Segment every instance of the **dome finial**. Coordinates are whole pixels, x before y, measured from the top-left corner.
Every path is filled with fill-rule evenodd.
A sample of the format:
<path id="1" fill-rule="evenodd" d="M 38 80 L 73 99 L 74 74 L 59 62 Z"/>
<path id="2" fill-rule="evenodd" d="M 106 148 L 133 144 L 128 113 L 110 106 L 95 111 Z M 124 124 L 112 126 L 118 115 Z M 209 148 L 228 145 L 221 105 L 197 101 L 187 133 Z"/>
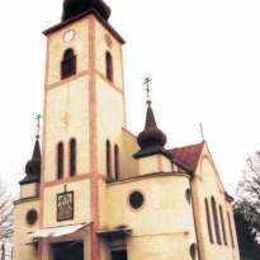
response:
<path id="1" fill-rule="evenodd" d="M 150 97 L 151 89 L 151 84 L 152 80 L 151 77 L 146 77 L 144 81 L 145 89 L 145 90 L 147 94 L 147 100 L 146 102 L 148 107 L 147 108 L 145 125 L 144 129 L 138 136 L 137 140 L 141 150 L 133 156 L 136 158 L 140 158 L 141 157 L 159 153 L 165 153 L 166 155 L 166 151 L 164 147 L 167 141 L 167 137 L 166 136 L 157 126 L 154 114 L 152 107 L 151 96 Z"/>
<path id="2" fill-rule="evenodd" d="M 64 0 L 62 21 L 64 22 L 72 18 L 74 18 L 80 15 L 91 11 L 95 11 L 99 15 L 106 21 L 110 18 L 111 11 L 110 7 L 103 2 L 103 0 Z"/>
<path id="3" fill-rule="evenodd" d="M 148 106 L 151 106 L 151 90 L 152 90 L 151 86 L 152 82 L 152 78 L 150 76 L 146 76 L 144 80 L 144 83 L 143 83 L 145 87 L 146 97 L 146 102 Z"/>
<path id="4" fill-rule="evenodd" d="M 40 121 L 42 117 L 40 114 L 37 114 L 35 118 L 34 118 L 36 121 L 36 138 L 34 146 L 31 160 L 28 161 L 25 167 L 25 171 L 26 175 L 23 180 L 20 181 L 20 185 L 23 185 L 33 183 L 38 183 L 40 182 L 41 170 L 41 153 L 40 140 L 39 142 L 40 136 L 40 130 L 41 126 L 40 125 Z"/>
<path id="5" fill-rule="evenodd" d="M 39 140 L 40 138 L 41 123 L 42 115 L 41 114 L 37 114 L 35 118 L 36 122 L 36 139 Z"/>

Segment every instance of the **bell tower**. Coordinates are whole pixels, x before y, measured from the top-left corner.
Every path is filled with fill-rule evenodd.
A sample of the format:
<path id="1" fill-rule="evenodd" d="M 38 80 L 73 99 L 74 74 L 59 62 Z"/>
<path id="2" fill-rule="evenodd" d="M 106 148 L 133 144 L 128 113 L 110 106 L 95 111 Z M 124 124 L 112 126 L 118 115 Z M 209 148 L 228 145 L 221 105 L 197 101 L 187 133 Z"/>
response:
<path id="1" fill-rule="evenodd" d="M 100 224 L 99 213 L 99 198 L 102 194 L 102 188 L 105 184 L 107 172 L 106 165 L 106 143 L 108 139 L 119 150 L 122 145 L 122 129 L 125 125 L 126 120 L 125 115 L 122 47 L 124 40 L 112 27 L 108 21 L 111 11 L 109 7 L 101 0 L 64 0 L 62 22 L 44 32 L 47 37 L 47 55 L 45 89 L 43 156 L 43 171 L 41 183 L 41 215 L 40 224 L 42 229 L 92 223 L 92 259 L 98 259 L 98 253 L 95 233 Z M 59 195 L 71 192 L 73 201 L 73 212 L 59 212 Z"/>

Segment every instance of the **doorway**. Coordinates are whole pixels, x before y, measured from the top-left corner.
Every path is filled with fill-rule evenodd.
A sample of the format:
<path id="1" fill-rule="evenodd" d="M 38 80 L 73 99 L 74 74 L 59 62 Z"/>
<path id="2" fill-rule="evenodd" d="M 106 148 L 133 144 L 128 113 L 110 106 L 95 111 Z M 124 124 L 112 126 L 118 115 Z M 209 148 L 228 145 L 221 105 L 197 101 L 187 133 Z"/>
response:
<path id="1" fill-rule="evenodd" d="M 68 241 L 70 242 L 65 242 L 53 244 L 52 246 L 53 256 L 53 260 L 84 260 L 84 245 L 83 241 Z"/>
<path id="2" fill-rule="evenodd" d="M 114 260 L 127 260 L 127 251 L 125 250 L 122 250 L 118 251 L 112 251 L 111 254 L 111 259 Z"/>

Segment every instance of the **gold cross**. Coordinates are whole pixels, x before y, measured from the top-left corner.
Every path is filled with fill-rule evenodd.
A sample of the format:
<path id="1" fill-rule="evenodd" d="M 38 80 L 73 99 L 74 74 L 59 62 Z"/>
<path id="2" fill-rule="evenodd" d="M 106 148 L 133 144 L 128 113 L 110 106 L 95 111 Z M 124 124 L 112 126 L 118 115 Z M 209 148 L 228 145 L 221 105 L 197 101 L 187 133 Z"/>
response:
<path id="1" fill-rule="evenodd" d="M 143 83 L 145 87 L 146 94 L 147 100 L 147 102 L 151 102 L 151 85 L 152 81 L 151 77 L 147 77 L 144 79 L 144 83 Z"/>

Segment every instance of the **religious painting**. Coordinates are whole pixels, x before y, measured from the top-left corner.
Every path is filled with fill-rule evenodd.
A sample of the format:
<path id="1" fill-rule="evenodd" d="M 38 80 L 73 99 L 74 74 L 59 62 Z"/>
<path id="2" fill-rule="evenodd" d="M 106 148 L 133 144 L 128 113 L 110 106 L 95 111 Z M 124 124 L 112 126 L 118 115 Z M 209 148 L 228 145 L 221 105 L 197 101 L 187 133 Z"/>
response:
<path id="1" fill-rule="evenodd" d="M 74 195 L 73 191 L 69 192 L 65 191 L 65 192 L 58 194 L 57 195 L 57 221 L 59 222 L 69 220 L 73 220 L 74 216 Z"/>

